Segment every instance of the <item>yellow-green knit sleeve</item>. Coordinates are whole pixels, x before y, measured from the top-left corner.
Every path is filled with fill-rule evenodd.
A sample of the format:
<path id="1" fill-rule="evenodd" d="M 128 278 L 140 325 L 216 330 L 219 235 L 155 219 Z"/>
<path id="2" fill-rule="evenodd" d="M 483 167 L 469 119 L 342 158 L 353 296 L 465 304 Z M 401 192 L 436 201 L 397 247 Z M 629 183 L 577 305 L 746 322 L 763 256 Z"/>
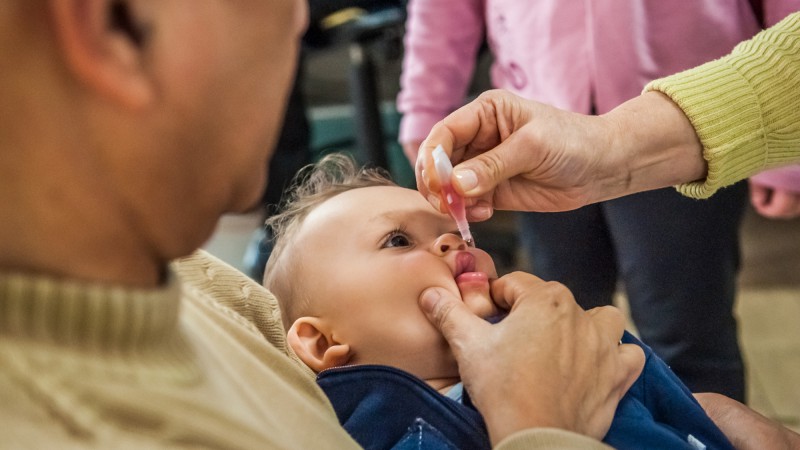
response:
<path id="1" fill-rule="evenodd" d="M 800 12 L 791 15 L 773 27 L 738 45 L 730 55 L 689 70 L 651 82 L 644 91 L 659 91 L 670 97 L 685 113 L 693 125 L 704 148 L 704 157 L 709 165 L 706 179 L 676 186 L 682 194 L 697 198 L 707 198 L 719 189 L 763 170 L 800 160 Z"/>

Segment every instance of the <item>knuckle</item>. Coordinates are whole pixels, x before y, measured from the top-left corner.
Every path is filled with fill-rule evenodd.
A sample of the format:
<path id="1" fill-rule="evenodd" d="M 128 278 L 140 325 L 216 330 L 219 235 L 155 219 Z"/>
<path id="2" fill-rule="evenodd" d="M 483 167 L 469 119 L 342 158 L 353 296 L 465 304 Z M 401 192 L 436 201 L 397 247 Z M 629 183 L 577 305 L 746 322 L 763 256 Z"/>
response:
<path id="1" fill-rule="evenodd" d="M 480 168 L 481 171 L 489 175 L 490 179 L 495 180 L 499 180 L 504 172 L 505 164 L 502 158 L 495 152 L 488 152 L 475 159 Z"/>
<path id="2" fill-rule="evenodd" d="M 506 95 L 506 91 L 499 89 L 491 89 L 481 93 L 477 98 L 482 101 L 492 102 L 501 99 Z"/>
<path id="3" fill-rule="evenodd" d="M 604 306 L 596 307 L 589 311 L 595 314 L 599 314 L 606 315 L 610 317 L 622 317 L 622 312 L 617 307 L 609 305 Z"/>
<path id="4" fill-rule="evenodd" d="M 520 281 L 525 278 L 532 276 L 532 275 L 525 273 L 527 272 L 519 271 L 514 271 L 506 275 L 506 277 L 514 281 Z"/>
<path id="5" fill-rule="evenodd" d="M 555 281 L 544 281 L 541 289 L 545 290 L 547 293 L 561 301 L 565 301 L 567 299 L 573 299 L 572 293 L 565 285 L 559 282 Z"/>

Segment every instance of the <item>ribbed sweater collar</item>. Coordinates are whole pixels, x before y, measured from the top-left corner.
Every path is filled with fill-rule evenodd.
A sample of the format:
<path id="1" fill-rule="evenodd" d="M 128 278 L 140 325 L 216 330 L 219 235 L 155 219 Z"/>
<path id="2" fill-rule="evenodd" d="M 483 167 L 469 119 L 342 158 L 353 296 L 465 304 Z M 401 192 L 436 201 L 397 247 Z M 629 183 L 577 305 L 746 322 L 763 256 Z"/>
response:
<path id="1" fill-rule="evenodd" d="M 0 335 L 15 338 L 68 346 L 93 351 L 117 353 L 139 352 L 170 339 L 176 333 L 180 298 L 180 284 L 176 276 L 170 272 L 167 283 L 164 287 L 149 289 L 136 289 L 52 278 L 42 276 L 0 273 Z"/>

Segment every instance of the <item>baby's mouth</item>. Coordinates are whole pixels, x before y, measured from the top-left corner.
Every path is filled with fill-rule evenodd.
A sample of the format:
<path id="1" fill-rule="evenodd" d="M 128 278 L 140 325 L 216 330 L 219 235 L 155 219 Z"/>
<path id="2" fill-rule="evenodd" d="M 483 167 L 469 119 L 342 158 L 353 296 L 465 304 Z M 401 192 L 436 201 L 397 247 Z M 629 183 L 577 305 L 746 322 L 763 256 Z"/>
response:
<path id="1" fill-rule="evenodd" d="M 456 263 L 454 277 L 457 278 L 464 273 L 470 272 L 474 272 L 476 264 L 474 255 L 466 251 L 462 251 L 457 254 L 455 260 Z"/>
<path id="2" fill-rule="evenodd" d="M 478 270 L 475 255 L 468 251 L 461 251 L 455 255 L 455 265 L 454 278 L 459 290 L 463 302 L 473 313 L 480 317 L 490 317 L 496 315 L 497 309 L 490 297 L 490 291 L 489 278 L 487 273 Z"/>
<path id="3" fill-rule="evenodd" d="M 454 277 L 458 285 L 477 283 L 482 284 L 488 282 L 488 276 L 485 272 L 476 272 L 476 263 L 475 256 L 469 252 L 463 251 L 456 254 L 456 264 Z"/>

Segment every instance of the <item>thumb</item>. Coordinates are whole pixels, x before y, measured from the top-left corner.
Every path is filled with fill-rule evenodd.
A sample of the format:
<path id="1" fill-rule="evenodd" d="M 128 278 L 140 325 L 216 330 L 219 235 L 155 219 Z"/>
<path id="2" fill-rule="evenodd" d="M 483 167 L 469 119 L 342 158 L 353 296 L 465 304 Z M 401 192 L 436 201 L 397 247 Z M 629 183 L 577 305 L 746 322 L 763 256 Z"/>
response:
<path id="1" fill-rule="evenodd" d="M 517 137 L 513 135 L 496 147 L 472 158 L 468 159 L 457 165 L 454 169 L 456 184 L 463 195 L 471 197 L 477 197 L 492 191 L 499 184 L 527 171 L 533 157 L 529 152 L 519 151 L 519 146 L 515 144 Z"/>
<path id="2" fill-rule="evenodd" d="M 433 287 L 422 292 L 419 299 L 420 306 L 430 322 L 441 332 L 450 345 L 457 358 L 461 349 L 467 346 L 470 339 L 477 338 L 480 334 L 479 329 L 490 326 L 487 322 L 472 313 L 459 298 L 443 288 Z"/>

